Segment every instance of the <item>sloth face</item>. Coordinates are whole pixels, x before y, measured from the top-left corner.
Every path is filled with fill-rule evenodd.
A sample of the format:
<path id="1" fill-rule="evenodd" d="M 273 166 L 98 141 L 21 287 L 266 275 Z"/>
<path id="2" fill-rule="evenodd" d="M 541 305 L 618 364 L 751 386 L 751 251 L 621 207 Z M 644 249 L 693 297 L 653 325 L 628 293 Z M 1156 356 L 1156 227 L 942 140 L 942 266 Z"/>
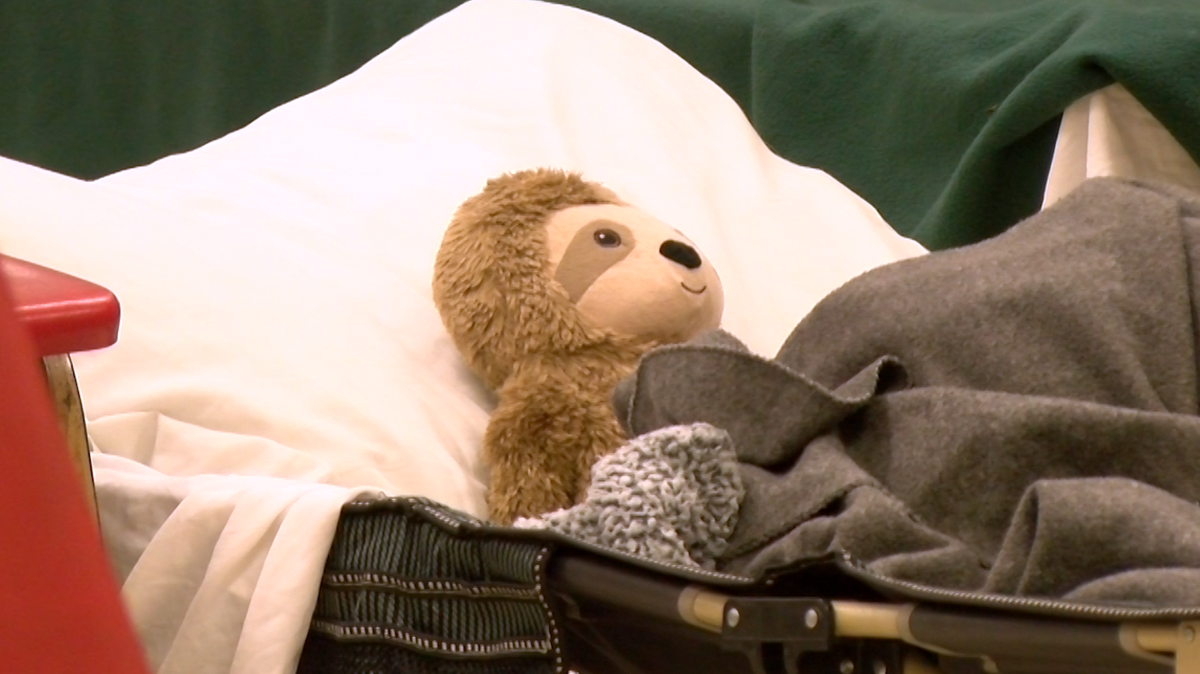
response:
<path id="1" fill-rule="evenodd" d="M 666 342 L 686 341 L 702 331 L 718 327 L 723 309 L 723 290 L 718 275 L 703 254 L 682 234 L 633 206 L 591 205 L 568 208 L 555 214 L 547 225 L 550 273 L 593 326 L 629 336 L 650 337 Z"/>

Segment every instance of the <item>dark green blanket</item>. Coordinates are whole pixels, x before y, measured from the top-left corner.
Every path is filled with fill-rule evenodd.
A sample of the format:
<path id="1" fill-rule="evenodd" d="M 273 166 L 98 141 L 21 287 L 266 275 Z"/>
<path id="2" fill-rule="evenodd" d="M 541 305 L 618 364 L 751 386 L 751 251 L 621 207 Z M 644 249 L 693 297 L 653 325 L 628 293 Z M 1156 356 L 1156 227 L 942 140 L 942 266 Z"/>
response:
<path id="1" fill-rule="evenodd" d="M 823 168 L 874 204 L 895 228 L 937 249 L 989 237 L 1038 208 L 1060 113 L 1075 98 L 1115 80 L 1123 83 L 1197 158 L 1200 154 L 1200 7 L 1190 0 L 884 0 L 799 2 L 778 0 L 564 0 L 568 3 L 613 18 L 660 40 L 722 86 L 744 109 L 769 145 L 793 162 Z M 245 124 L 271 108 L 343 75 L 462 0 L 161 0 L 43 0 L 0 4 L 0 154 L 82 177 L 94 177 L 193 147 Z"/>

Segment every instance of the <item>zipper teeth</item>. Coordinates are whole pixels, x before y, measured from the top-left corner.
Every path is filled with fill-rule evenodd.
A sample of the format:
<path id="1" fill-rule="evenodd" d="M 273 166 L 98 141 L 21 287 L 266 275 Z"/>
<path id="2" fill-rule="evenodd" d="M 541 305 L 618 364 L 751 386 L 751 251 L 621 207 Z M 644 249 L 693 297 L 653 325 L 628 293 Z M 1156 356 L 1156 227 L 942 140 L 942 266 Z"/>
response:
<path id="1" fill-rule="evenodd" d="M 394 590 L 402 593 L 514 598 L 532 600 L 537 599 L 537 593 L 535 589 L 516 586 L 510 587 L 495 585 L 485 586 L 473 585 L 457 581 L 432 580 L 428 581 L 415 581 L 398 578 L 389 574 L 370 572 L 342 572 L 324 575 L 323 584 L 333 588 L 353 588 Z"/>
<path id="2" fill-rule="evenodd" d="M 843 553 L 837 565 L 848 573 L 880 587 L 885 587 L 917 599 L 944 600 L 950 603 L 983 608 L 1022 609 L 1054 616 L 1103 620 L 1187 620 L 1200 618 L 1200 607 L 1148 608 L 1121 608 L 1069 602 L 1062 600 L 1033 598 L 945 589 L 887 577 L 871 571 L 852 558 L 849 553 Z M 714 581 L 726 586 L 749 586 L 755 583 L 754 578 L 648 559 L 551 530 L 540 530 L 555 538 L 567 541 L 586 550 L 628 562 L 643 569 L 667 571 L 681 576 Z M 408 504 L 417 506 L 419 510 L 448 524 L 461 527 L 462 522 L 449 519 L 422 499 L 407 498 Z M 367 508 L 376 507 L 383 501 L 398 502 L 406 499 L 394 497 L 375 501 L 352 501 L 351 505 Z"/>
<path id="3" fill-rule="evenodd" d="M 343 624 L 317 619 L 313 619 L 311 627 L 318 631 L 339 638 L 353 640 L 361 639 L 380 640 L 406 645 L 425 652 L 436 653 L 451 653 L 462 656 L 531 655 L 547 655 L 551 650 L 551 644 L 542 639 L 512 639 L 484 644 L 480 643 L 457 643 L 434 638 L 419 636 L 398 628 L 373 625 Z"/>
<path id="4" fill-rule="evenodd" d="M 944 589 L 892 578 L 875 573 L 857 562 L 848 554 L 844 554 L 838 565 L 852 575 L 867 579 L 871 584 L 901 591 L 915 599 L 943 599 L 953 603 L 983 608 L 1027 609 L 1047 615 L 1105 620 L 1185 620 L 1200 617 L 1200 607 L 1150 608 L 1121 608 L 1069 602 L 1063 600 L 1035 598 Z"/>

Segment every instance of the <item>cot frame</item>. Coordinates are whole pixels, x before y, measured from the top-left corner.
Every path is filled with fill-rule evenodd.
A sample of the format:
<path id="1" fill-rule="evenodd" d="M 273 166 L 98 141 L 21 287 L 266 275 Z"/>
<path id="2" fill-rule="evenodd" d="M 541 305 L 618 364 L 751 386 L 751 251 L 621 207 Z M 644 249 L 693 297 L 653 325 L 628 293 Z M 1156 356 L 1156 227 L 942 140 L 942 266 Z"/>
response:
<path id="1" fill-rule="evenodd" d="M 855 601 L 802 596 L 788 597 L 745 596 L 621 565 L 600 557 L 560 550 L 549 570 L 550 585 L 564 593 L 687 628 L 694 638 L 717 642 L 722 649 L 744 652 L 754 674 L 800 674 L 802 656 L 808 655 L 804 674 L 1029 674 L 1047 672 L 1063 674 L 1200 674 L 1200 621 L 1101 620 L 1025 615 L 999 610 L 911 602 L 897 603 Z"/>

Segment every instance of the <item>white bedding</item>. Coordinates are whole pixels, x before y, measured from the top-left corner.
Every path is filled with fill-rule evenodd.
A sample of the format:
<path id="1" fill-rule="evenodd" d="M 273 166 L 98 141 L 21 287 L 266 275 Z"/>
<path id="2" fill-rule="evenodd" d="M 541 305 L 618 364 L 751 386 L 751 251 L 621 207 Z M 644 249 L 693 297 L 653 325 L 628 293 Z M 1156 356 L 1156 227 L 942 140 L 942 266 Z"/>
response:
<path id="1" fill-rule="evenodd" d="M 120 342 L 111 349 L 77 356 L 76 366 L 95 446 L 95 471 L 105 536 L 127 604 L 153 667 L 160 672 L 287 672 L 294 669 L 313 603 L 319 574 L 341 503 L 360 494 L 421 494 L 481 514 L 483 473 L 475 454 L 492 401 L 463 368 L 435 313 L 428 289 L 434 252 L 455 206 L 500 172 L 547 165 L 579 170 L 686 233 L 704 250 L 722 276 L 726 294 L 725 326 L 761 353 L 772 353 L 799 318 L 828 291 L 868 268 L 923 251 L 894 233 L 871 207 L 824 173 L 786 163 L 768 151 L 729 97 L 660 44 L 610 21 L 573 9 L 522 0 L 475 0 L 427 25 L 340 82 L 274 110 L 246 128 L 191 152 L 89 183 L 0 159 L 0 249 L 104 284 L 118 293 L 124 312 Z"/>

